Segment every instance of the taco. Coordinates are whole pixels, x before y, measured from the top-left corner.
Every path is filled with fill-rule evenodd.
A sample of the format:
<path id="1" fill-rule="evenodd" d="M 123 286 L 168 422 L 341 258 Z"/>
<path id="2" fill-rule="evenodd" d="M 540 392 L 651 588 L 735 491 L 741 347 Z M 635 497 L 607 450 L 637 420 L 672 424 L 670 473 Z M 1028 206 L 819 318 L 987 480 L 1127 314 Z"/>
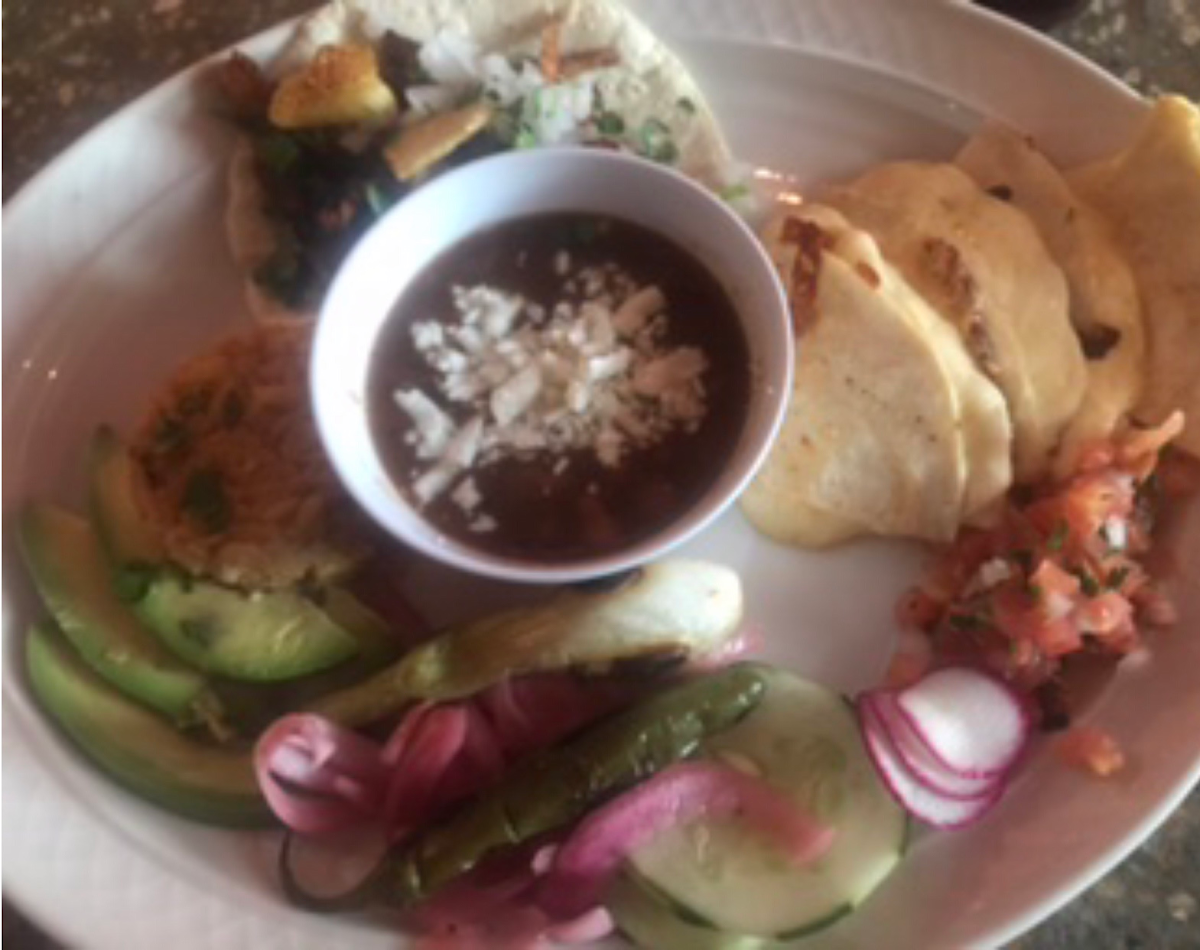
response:
<path id="1" fill-rule="evenodd" d="M 333 273 L 358 236 L 395 201 L 439 172 L 477 157 L 508 149 L 579 144 L 626 150 L 669 165 L 719 189 L 732 165 L 718 126 L 684 65 L 620 4 L 611 0 L 508 0 L 504 3 L 451 0 L 336 0 L 304 20 L 277 60 L 263 67 L 236 53 L 221 66 L 219 79 L 243 133 L 231 162 L 226 225 L 234 259 L 246 278 L 249 307 L 259 317 L 312 315 Z"/>

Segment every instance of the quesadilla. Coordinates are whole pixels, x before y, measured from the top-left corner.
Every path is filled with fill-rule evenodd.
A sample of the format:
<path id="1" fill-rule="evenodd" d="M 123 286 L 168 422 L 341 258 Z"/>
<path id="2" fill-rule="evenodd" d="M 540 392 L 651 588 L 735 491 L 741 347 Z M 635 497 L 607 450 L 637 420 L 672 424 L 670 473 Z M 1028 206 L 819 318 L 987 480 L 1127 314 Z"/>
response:
<path id="1" fill-rule="evenodd" d="M 931 310 L 881 254 L 874 240 L 829 208 L 806 204 L 774 221 L 763 235 L 788 292 L 799 334 L 793 397 L 781 434 L 759 474 L 742 497 L 743 511 L 762 532 L 783 542 L 816 548 L 868 533 L 940 540 L 952 539 L 962 521 L 981 517 L 1003 496 L 1011 481 L 1011 428 L 1002 393 L 974 365 L 956 331 Z"/>
<path id="2" fill-rule="evenodd" d="M 824 198 L 853 224 L 872 234 L 885 257 L 945 320 L 957 328 L 977 365 L 995 381 L 1006 398 L 1013 425 L 1015 479 L 1026 484 L 1045 476 L 1062 435 L 1082 400 L 1088 379 L 1082 350 L 1069 320 L 1067 283 L 1032 223 L 1022 212 L 985 192 L 962 171 L 952 165 L 902 162 L 878 166 L 848 185 L 832 189 Z"/>
<path id="3" fill-rule="evenodd" d="M 1162 422 L 1176 409 L 1184 410 L 1187 426 L 1174 445 L 1200 457 L 1200 193 L 1200 108 L 1179 96 L 1167 96 L 1156 101 L 1137 137 L 1127 149 L 1108 159 L 1072 172 L 1067 177 L 1074 189 L 1108 219 L 1135 276 L 1141 300 L 1147 344 L 1145 383 L 1134 413 L 1139 420 L 1151 426 Z"/>
<path id="4" fill-rule="evenodd" d="M 1082 403 L 1067 427 L 1053 461 L 1054 474 L 1061 479 L 1073 473 L 1081 450 L 1112 435 L 1138 399 L 1143 383 L 1145 348 L 1141 309 L 1134 276 L 1106 222 L 1098 212 L 1077 197 L 1061 174 L 1028 138 L 994 121 L 977 132 L 955 158 L 955 163 L 990 194 L 1028 215 L 1068 283 L 1070 317 L 1087 359 L 1087 385 Z"/>

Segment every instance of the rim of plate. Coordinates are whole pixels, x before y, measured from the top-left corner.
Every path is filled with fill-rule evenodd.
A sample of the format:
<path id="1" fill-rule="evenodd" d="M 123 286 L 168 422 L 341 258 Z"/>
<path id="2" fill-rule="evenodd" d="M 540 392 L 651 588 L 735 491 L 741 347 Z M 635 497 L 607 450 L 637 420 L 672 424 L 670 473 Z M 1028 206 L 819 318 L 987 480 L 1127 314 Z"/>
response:
<path id="1" fill-rule="evenodd" d="M 957 0 L 782 0 L 641 0 L 630 5 L 668 44 L 685 39 L 719 40 L 790 48 L 878 72 L 894 74 L 981 113 L 1007 118 L 996 104 L 1013 77 L 986 67 L 1020 56 L 1041 84 L 1058 82 L 1104 92 L 1130 119 L 1145 106 L 1140 97 L 1099 67 L 1048 38 L 992 12 Z M 87 824 L 97 846 L 116 857 L 126 887 L 136 887 L 142 897 L 173 908 L 171 914 L 149 914 L 139 938 L 154 946 L 173 940 L 225 947 L 324 946 L 342 930 L 316 920 L 300 924 L 272 908 L 230 903 L 224 895 L 172 868 L 132 844 L 119 829 L 108 825 L 78 796 L 70 774 L 84 767 L 62 750 L 40 746 L 37 730 L 45 728 L 28 698 L 5 681 L 3 694 L 5 759 L 12 753 L 28 786 L 14 796 L 12 783 L 4 786 L 5 828 L 34 814 L 25 804 L 32 797 L 66 810 L 62 819 Z M 130 936 L 126 920 L 105 903 L 107 890 L 66 862 L 52 882 L 33 872 L 38 855 L 12 851 L 3 879 L 9 897 L 43 929 L 67 943 L 123 946 Z M 987 946 L 1007 942 L 1061 907 L 1127 856 L 1173 811 L 1200 778 L 1199 754 L 1178 784 L 1149 809 L 1129 833 L 1112 843 L 1087 870 L 1062 883 L 1005 925 L 983 935 Z M 48 163 L 3 206 L 8 241 L 45 186 L 70 159 L 109 133 L 115 124 L 163 101 L 186 96 L 204 62 L 174 75 L 92 128 Z M 258 33 L 235 47 L 262 56 L 278 49 L 298 18 Z M 961 42 L 969 42 L 983 60 L 964 72 Z M 63 920 L 61 895 L 71 895 L 71 914 Z M 11 623 L 7 601 L 3 626 L 6 636 Z M 17 321 L 3 320 L 5 338 Z"/>

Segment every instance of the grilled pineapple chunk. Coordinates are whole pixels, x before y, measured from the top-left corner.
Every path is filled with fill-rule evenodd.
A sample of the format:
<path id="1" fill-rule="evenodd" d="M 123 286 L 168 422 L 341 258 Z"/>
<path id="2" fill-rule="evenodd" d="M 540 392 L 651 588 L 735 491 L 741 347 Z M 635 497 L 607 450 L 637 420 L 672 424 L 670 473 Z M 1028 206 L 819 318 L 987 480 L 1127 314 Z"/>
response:
<path id="1" fill-rule="evenodd" d="M 284 130 L 385 120 L 395 114 L 398 108 L 395 96 L 381 77 L 375 52 L 368 46 L 347 44 L 323 46 L 309 64 L 280 81 L 270 103 L 268 116 L 272 124 Z"/>
<path id="2" fill-rule="evenodd" d="M 415 178 L 476 134 L 486 126 L 492 115 L 491 107 L 482 101 L 471 105 L 429 117 L 402 130 L 385 146 L 384 157 L 396 178 L 405 181 Z"/>

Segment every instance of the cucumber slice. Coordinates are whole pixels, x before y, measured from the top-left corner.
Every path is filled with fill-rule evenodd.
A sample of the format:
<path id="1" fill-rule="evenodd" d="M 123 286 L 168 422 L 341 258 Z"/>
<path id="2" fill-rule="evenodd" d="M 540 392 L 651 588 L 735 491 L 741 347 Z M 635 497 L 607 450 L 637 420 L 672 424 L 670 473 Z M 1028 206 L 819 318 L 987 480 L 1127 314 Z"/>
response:
<path id="1" fill-rule="evenodd" d="M 837 830 L 837 839 L 823 858 L 806 867 L 793 866 L 766 840 L 730 819 L 693 822 L 660 835 L 630 858 L 633 871 L 669 901 L 725 933 L 791 939 L 830 925 L 865 899 L 891 871 L 905 849 L 907 818 L 881 784 L 864 748 L 855 715 L 839 694 L 780 670 L 766 669 L 768 693 L 747 720 L 704 742 L 703 754 L 757 773 L 779 789 L 793 795 L 798 804 Z"/>
<path id="2" fill-rule="evenodd" d="M 726 933 L 685 920 L 675 909 L 659 899 L 628 876 L 622 874 L 613 882 L 606 899 L 606 905 L 617 927 L 633 944 L 646 950 L 775 950 L 782 945 L 765 937 Z"/>

